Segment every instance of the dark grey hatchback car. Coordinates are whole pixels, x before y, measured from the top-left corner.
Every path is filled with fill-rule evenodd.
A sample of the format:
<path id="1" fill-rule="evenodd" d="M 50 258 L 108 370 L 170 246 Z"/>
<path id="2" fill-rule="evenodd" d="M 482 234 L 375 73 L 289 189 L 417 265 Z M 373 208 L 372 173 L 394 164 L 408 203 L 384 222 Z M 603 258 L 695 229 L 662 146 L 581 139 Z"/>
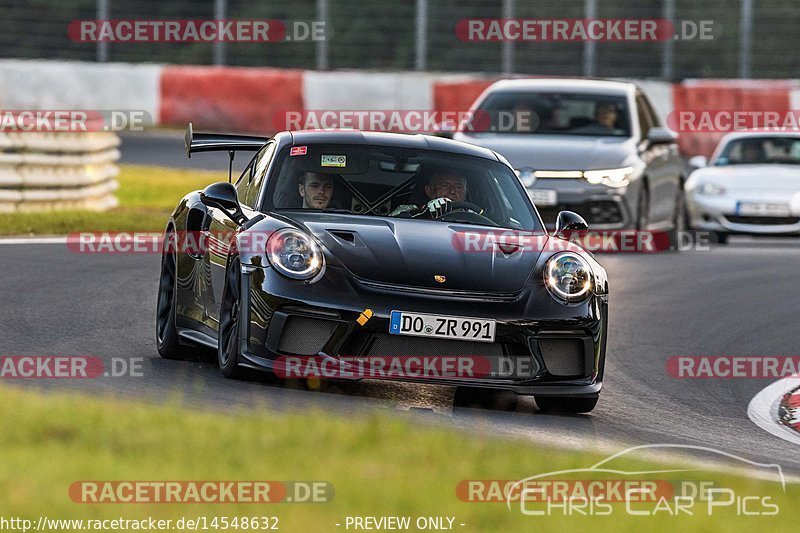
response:
<path id="1" fill-rule="evenodd" d="M 593 229 L 634 229 L 669 232 L 672 241 L 684 227 L 683 168 L 674 133 L 664 128 L 645 94 L 634 83 L 581 79 L 518 79 L 498 81 L 485 90 L 472 106 L 473 114 L 489 118 L 482 128 L 462 128 L 453 135 L 454 139 L 492 149 L 506 157 L 514 168 L 545 221 L 550 224 L 561 210 L 574 211 L 582 216 Z"/>

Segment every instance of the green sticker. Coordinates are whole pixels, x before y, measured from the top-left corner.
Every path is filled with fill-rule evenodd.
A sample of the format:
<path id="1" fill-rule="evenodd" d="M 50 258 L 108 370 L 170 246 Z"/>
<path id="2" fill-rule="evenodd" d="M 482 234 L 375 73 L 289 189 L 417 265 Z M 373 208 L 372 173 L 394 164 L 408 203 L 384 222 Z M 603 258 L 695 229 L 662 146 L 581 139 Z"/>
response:
<path id="1" fill-rule="evenodd" d="M 346 167 L 346 156 L 342 155 L 321 155 L 321 167 Z"/>

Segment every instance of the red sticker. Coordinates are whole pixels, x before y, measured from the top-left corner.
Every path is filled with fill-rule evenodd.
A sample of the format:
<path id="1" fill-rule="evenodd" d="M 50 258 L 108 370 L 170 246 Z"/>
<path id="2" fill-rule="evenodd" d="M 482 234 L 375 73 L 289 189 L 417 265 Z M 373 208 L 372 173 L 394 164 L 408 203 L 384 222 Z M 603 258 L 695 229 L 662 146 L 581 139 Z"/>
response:
<path id="1" fill-rule="evenodd" d="M 307 146 L 295 146 L 297 147 L 292 147 L 290 150 L 290 156 L 305 155 L 307 154 Z"/>

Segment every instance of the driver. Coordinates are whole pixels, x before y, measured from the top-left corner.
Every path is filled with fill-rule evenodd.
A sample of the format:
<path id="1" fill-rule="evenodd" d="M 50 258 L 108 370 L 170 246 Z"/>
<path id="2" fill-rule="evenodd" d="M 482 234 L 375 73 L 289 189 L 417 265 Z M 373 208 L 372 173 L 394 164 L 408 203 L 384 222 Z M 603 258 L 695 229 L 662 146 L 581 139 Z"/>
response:
<path id="1" fill-rule="evenodd" d="M 423 207 L 409 204 L 399 205 L 389 216 L 401 216 L 416 210 L 421 214 L 427 212 L 431 218 L 438 218 L 452 211 L 452 202 L 465 202 L 467 187 L 467 181 L 465 175 L 453 170 L 438 170 L 431 175 L 426 184 L 424 190 L 430 200 Z"/>
<path id="2" fill-rule="evenodd" d="M 595 117 L 595 122 L 573 129 L 574 132 L 583 134 L 604 135 L 620 135 L 624 131 L 616 127 L 616 123 L 619 117 L 619 113 L 616 106 L 613 103 L 607 102 L 596 104 Z"/>
<path id="3" fill-rule="evenodd" d="M 299 193 L 302 198 L 302 207 L 305 209 L 311 208 L 316 209 L 326 209 L 329 205 L 333 196 L 334 191 L 333 178 L 329 175 L 313 172 L 304 172 L 299 179 Z"/>
<path id="4" fill-rule="evenodd" d="M 762 142 L 758 140 L 748 140 L 742 143 L 740 162 L 744 164 L 751 164 L 766 163 L 766 153 Z"/>

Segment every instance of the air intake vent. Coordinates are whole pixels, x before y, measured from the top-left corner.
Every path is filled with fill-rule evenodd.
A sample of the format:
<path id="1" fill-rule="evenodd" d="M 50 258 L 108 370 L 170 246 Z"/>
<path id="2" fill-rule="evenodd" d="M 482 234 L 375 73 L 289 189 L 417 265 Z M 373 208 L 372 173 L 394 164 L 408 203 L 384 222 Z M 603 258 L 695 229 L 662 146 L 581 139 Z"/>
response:
<path id="1" fill-rule="evenodd" d="M 355 244 L 355 236 L 352 232 L 344 231 L 330 231 L 329 229 L 329 233 L 338 239 L 347 242 L 351 244 Z"/>
<path id="2" fill-rule="evenodd" d="M 545 365 L 549 373 L 555 376 L 585 376 L 590 373 L 591 365 L 588 359 L 590 354 L 586 353 L 584 340 L 577 338 L 542 338 L 538 340 Z"/>
<path id="3" fill-rule="evenodd" d="M 334 321 L 298 316 L 290 316 L 283 328 L 278 350 L 283 353 L 302 355 L 315 355 L 322 349 L 333 333 L 337 325 Z"/>

